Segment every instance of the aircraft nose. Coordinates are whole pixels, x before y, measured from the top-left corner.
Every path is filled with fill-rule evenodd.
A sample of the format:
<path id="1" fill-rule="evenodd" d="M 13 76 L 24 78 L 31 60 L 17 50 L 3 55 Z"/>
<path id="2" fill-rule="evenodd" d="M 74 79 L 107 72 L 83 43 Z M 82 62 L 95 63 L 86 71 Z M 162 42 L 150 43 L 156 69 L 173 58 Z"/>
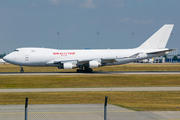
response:
<path id="1" fill-rule="evenodd" d="M 9 63 L 13 63 L 15 59 L 15 57 L 13 55 L 9 54 L 7 55 L 4 57 L 3 56 L 3 60 Z"/>

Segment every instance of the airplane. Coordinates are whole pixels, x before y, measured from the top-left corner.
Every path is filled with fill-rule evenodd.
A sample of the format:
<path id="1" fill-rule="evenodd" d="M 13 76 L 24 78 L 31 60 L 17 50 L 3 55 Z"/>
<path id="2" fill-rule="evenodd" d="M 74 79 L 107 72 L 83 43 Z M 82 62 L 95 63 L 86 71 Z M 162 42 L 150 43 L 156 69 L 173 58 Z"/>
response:
<path id="1" fill-rule="evenodd" d="M 6 62 L 2 59 L 0 59 L 0 64 L 5 64 Z"/>
<path id="2" fill-rule="evenodd" d="M 24 73 L 23 66 L 50 66 L 57 67 L 60 69 L 66 69 L 64 70 L 77 68 L 77 72 L 93 72 L 92 68 L 97 68 L 101 66 L 116 65 L 124 64 L 129 63 L 135 61 L 151 58 L 159 56 L 162 56 L 169 53 L 169 52 L 174 50 L 175 49 L 171 49 L 165 48 L 171 33 L 174 26 L 174 24 L 166 24 L 162 27 L 142 44 L 139 47 L 130 49 L 101 49 L 69 50 L 64 50 L 45 48 L 39 48 L 31 47 L 19 48 L 15 50 L 9 54 L 4 57 L 3 60 L 9 63 L 13 64 L 18 65 L 21 67 L 20 72 Z"/>

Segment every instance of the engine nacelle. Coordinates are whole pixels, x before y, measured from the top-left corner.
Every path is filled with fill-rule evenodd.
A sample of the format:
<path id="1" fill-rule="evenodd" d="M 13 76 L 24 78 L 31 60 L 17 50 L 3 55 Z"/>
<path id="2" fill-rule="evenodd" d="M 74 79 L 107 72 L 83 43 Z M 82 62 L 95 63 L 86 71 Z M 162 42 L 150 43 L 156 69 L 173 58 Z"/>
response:
<path id="1" fill-rule="evenodd" d="M 141 53 L 136 57 L 141 57 L 139 58 L 143 57 L 147 57 L 147 54 L 145 53 Z"/>
<path id="2" fill-rule="evenodd" d="M 67 63 L 63 63 L 63 69 L 68 70 L 68 69 L 72 69 L 74 66 L 72 63 L 68 62 Z"/>
<path id="3" fill-rule="evenodd" d="M 89 61 L 89 68 L 97 68 L 100 64 L 98 61 Z"/>

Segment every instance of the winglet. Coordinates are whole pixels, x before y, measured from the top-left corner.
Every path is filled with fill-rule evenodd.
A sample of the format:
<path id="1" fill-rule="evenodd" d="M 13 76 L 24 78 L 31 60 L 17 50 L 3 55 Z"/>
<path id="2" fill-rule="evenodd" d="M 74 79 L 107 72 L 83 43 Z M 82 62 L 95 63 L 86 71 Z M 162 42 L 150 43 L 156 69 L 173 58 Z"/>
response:
<path id="1" fill-rule="evenodd" d="M 137 48 L 139 49 L 161 49 L 165 48 L 169 38 L 174 25 L 175 24 L 166 24 L 162 27 L 147 40 L 142 44 Z"/>

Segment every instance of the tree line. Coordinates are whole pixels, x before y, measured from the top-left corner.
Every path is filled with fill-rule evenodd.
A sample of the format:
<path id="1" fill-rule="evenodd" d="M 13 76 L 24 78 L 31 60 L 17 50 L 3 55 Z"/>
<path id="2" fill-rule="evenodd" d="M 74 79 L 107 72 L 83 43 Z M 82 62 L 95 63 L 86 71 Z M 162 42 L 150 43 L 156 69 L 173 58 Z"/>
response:
<path id="1" fill-rule="evenodd" d="M 178 59 L 177 55 L 173 56 L 172 60 L 177 61 Z M 168 60 L 167 55 L 162 56 L 166 58 L 164 59 L 167 60 L 167 58 Z"/>
<path id="2" fill-rule="evenodd" d="M 0 58 L 4 58 L 2 57 L 6 56 L 6 53 L 2 54 L 0 54 Z"/>

